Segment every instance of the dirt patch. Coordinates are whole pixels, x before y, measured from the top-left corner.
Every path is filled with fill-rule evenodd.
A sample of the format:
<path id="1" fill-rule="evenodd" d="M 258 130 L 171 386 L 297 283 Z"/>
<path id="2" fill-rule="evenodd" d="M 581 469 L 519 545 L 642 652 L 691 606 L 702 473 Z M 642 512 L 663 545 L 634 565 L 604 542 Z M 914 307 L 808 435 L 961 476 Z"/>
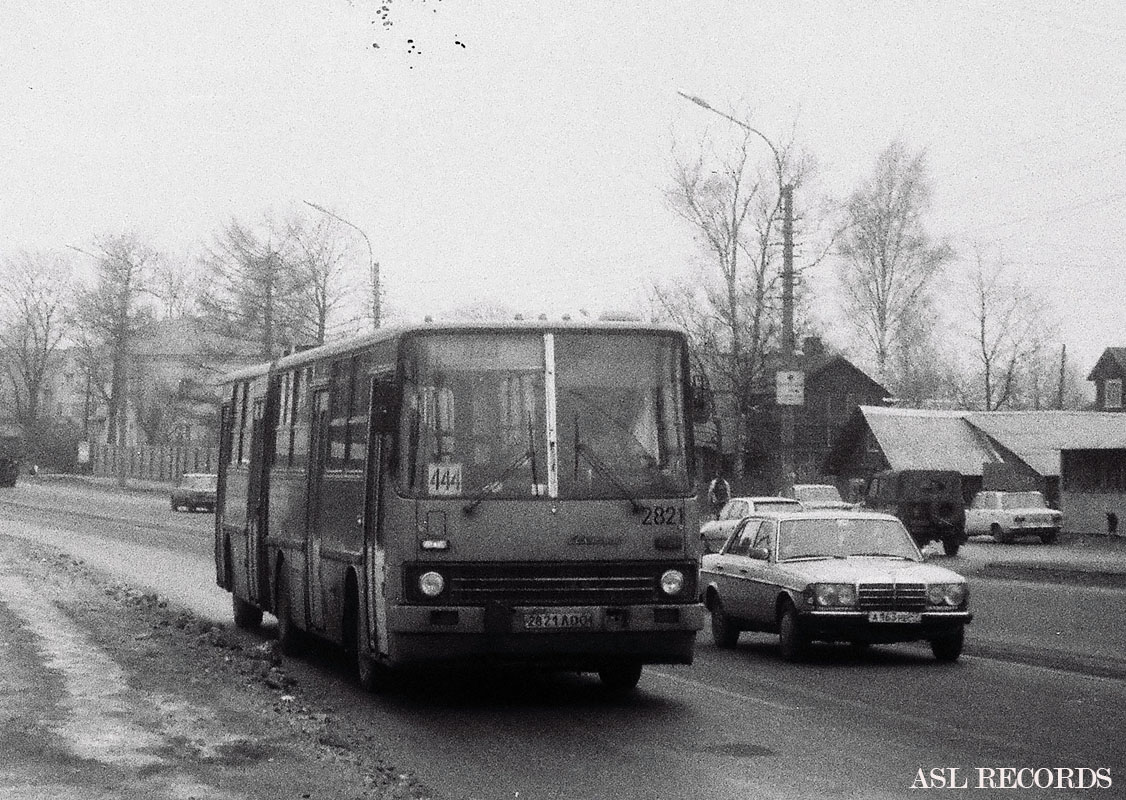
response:
<path id="1" fill-rule="evenodd" d="M 158 596 L 110 579 L 69 555 L 0 536 L 0 767 L 0 783 L 13 797 L 166 798 L 173 800 L 232 800 L 236 798 L 330 798 L 376 800 L 431 797 L 431 793 L 408 772 L 382 758 L 371 733 L 312 700 L 287 669 L 274 644 L 200 619 Z"/>

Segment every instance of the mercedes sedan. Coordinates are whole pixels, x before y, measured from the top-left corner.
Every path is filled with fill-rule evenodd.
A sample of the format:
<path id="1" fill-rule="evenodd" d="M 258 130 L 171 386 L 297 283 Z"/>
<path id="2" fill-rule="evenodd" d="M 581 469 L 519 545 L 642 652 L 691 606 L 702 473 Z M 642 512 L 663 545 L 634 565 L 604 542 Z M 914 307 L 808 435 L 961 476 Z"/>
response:
<path id="1" fill-rule="evenodd" d="M 777 632 L 783 657 L 790 661 L 802 659 L 812 641 L 845 642 L 861 645 L 927 640 L 937 661 L 954 662 L 962 653 L 965 625 L 972 620 L 966 579 L 947 569 L 926 562 L 910 535 L 896 516 L 873 512 L 811 511 L 791 513 L 758 514 L 742 519 L 720 552 L 702 556 L 700 575 L 703 600 L 711 615 L 712 635 L 717 647 L 734 648 L 742 631 Z"/>

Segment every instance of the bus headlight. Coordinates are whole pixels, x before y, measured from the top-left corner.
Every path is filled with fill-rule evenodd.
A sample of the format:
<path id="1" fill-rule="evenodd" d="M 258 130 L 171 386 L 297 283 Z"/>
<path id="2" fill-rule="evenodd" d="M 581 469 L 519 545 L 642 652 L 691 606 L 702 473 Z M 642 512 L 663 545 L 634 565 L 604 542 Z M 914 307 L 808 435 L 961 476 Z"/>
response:
<path id="1" fill-rule="evenodd" d="M 440 573 L 433 571 L 428 571 L 420 575 L 418 579 L 419 590 L 427 597 L 433 598 L 438 596 L 444 591 L 445 585 L 445 581 L 443 577 Z"/>
<path id="2" fill-rule="evenodd" d="M 660 578 L 660 587 L 662 592 L 668 596 L 675 596 L 679 594 L 683 591 L 685 583 L 685 575 L 680 571 L 675 569 L 671 569 L 664 572 Z"/>
<path id="3" fill-rule="evenodd" d="M 966 600 L 968 591 L 964 583 L 950 583 L 948 584 L 933 584 L 928 587 L 928 605 L 937 606 L 960 607 Z"/>

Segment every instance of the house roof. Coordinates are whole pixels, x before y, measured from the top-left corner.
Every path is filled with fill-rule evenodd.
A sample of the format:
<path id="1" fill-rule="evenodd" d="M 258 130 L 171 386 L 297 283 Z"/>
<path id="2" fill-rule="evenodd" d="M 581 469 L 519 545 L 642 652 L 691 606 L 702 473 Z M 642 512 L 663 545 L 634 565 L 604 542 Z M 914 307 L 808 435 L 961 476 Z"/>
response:
<path id="1" fill-rule="evenodd" d="M 1126 374 L 1126 347 L 1108 347 L 1104 351 L 1087 377 L 1088 382 L 1110 377 L 1120 377 Z"/>
<path id="2" fill-rule="evenodd" d="M 982 412 L 968 414 L 967 421 L 1011 451 L 1039 473 L 1046 476 L 1057 476 L 1060 470 L 1059 455 L 1062 449 L 1126 449 L 1126 417 L 1120 413 L 1106 412 L 1049 410 L 1044 411 Z"/>
<path id="3" fill-rule="evenodd" d="M 804 372 L 806 381 L 834 367 L 845 369 L 854 373 L 869 383 L 874 390 L 887 394 L 887 389 L 843 355 L 825 352 L 814 355 L 805 355 L 797 357 L 795 367 Z M 787 369 L 785 360 L 780 353 L 771 353 L 764 359 L 763 370 L 751 391 L 757 394 L 773 395 L 775 391 L 775 375 L 778 370 Z"/>
<path id="4" fill-rule="evenodd" d="M 987 437 L 966 422 L 969 412 L 959 411 L 905 409 L 869 406 L 860 406 L 860 412 L 879 444 L 892 470 L 915 469 L 955 470 L 964 475 L 982 475 L 983 463 L 1001 463 L 1004 459 Z"/>
<path id="5" fill-rule="evenodd" d="M 984 463 L 1003 463 L 1008 452 L 1043 476 L 1058 476 L 1060 472 L 1060 451 L 1067 449 L 1126 449 L 1126 415 L 1110 412 L 1072 411 L 1034 411 L 978 412 L 955 410 L 925 410 L 861 406 L 859 416 L 873 433 L 892 469 L 952 469 L 964 475 L 982 476 Z"/>

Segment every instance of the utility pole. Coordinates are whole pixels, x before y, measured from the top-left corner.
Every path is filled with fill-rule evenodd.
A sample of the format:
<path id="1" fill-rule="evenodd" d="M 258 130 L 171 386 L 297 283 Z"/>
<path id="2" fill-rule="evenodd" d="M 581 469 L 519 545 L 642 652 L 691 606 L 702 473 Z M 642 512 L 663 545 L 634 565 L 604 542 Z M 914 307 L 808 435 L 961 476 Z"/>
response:
<path id="1" fill-rule="evenodd" d="M 792 184 L 782 186 L 781 197 L 783 212 L 782 333 L 782 368 L 789 375 L 796 374 L 796 369 L 793 300 L 793 229 Z M 791 403 L 780 404 L 780 467 L 781 475 L 780 490 L 784 496 L 791 496 L 795 477 L 794 463 L 795 405 Z M 804 385 L 804 375 L 800 379 Z"/>
<path id="2" fill-rule="evenodd" d="M 782 153 L 766 135 L 745 122 L 715 108 L 701 98 L 678 90 L 678 94 L 693 103 L 726 119 L 760 138 L 768 145 L 775 159 L 783 217 L 783 244 L 781 362 L 775 376 L 779 427 L 779 490 L 787 496 L 791 494 L 795 476 L 794 461 L 795 406 L 804 404 L 804 375 L 797 369 L 793 311 L 793 235 L 792 184 L 782 184 L 785 164 Z"/>

